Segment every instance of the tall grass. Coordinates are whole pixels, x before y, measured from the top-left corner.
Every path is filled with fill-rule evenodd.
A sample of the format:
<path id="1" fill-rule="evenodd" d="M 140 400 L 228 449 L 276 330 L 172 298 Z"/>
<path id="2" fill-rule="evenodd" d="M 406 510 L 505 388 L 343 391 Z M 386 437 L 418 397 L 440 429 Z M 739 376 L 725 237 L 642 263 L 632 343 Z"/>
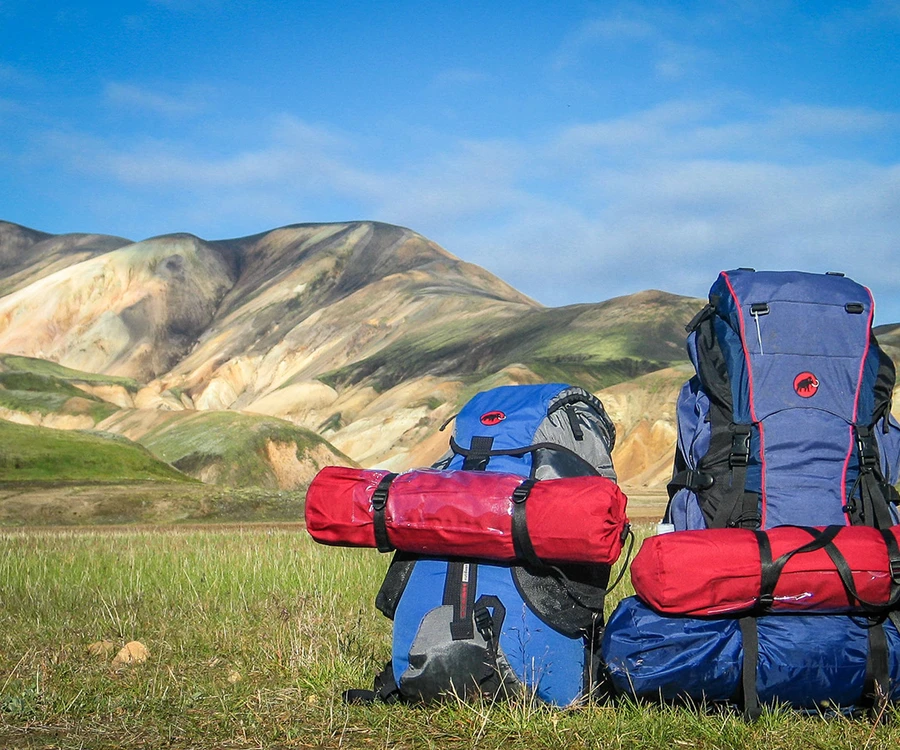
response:
<path id="1" fill-rule="evenodd" d="M 82 748 L 132 746 L 152 748 L 289 747 L 521 747 L 698 748 L 898 747 L 900 730 L 891 724 L 876 725 L 864 720 L 808 718 L 786 711 L 770 712 L 750 726 L 731 713 L 625 703 L 557 710 L 525 700 L 509 703 L 447 701 L 435 706 L 345 706 L 339 697 L 342 689 L 367 686 L 390 655 L 390 626 L 371 604 L 389 558 L 372 551 L 317 547 L 302 531 L 279 529 L 211 530 L 6 532 L 0 535 L 0 747 Z M 112 652 L 93 656 L 87 646 L 105 640 L 117 647 L 139 639 L 151 652 L 146 663 L 115 669 Z"/>

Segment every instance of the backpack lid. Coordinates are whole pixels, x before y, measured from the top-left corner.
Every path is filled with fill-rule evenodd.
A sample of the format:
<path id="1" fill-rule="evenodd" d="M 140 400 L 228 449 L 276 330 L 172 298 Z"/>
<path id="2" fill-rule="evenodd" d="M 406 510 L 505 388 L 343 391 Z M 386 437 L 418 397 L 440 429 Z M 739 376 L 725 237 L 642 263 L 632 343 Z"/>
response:
<path id="1" fill-rule="evenodd" d="M 761 421 L 773 413 L 786 409 L 816 409 L 829 411 L 852 423 L 863 417 L 867 422 L 870 415 L 860 413 L 860 391 L 864 370 L 878 366 L 877 353 L 870 350 L 871 329 L 874 305 L 869 289 L 844 276 L 790 271 L 753 271 L 738 269 L 721 273 L 710 291 L 710 302 L 724 327 L 717 328 L 732 386 L 735 421 L 744 423 Z"/>
<path id="2" fill-rule="evenodd" d="M 539 478 L 547 478 L 597 473 L 615 480 L 610 454 L 615 443 L 615 428 L 599 399 L 580 387 L 557 383 L 539 385 L 503 386 L 477 394 L 463 408 L 457 417 L 451 447 L 459 453 L 477 452 L 491 456 L 490 470 L 531 473 Z M 536 445 L 544 446 L 539 455 L 523 450 Z M 447 465 L 456 469 L 458 461 Z M 573 464 L 563 456 L 576 459 Z"/>

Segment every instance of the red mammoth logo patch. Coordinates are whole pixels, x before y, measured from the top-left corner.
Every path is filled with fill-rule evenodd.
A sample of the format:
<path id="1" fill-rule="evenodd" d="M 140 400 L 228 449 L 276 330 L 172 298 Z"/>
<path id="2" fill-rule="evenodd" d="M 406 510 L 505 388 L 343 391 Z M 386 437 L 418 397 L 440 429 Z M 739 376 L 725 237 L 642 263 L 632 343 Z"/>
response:
<path id="1" fill-rule="evenodd" d="M 485 413 L 480 418 L 481 423 L 486 426 L 493 426 L 498 424 L 506 418 L 506 414 L 498 410 L 494 410 Z"/>
<path id="2" fill-rule="evenodd" d="M 804 398 L 812 397 L 817 392 L 819 385 L 819 381 L 813 373 L 809 372 L 802 372 L 795 377 L 793 384 L 794 389 L 797 394 Z"/>

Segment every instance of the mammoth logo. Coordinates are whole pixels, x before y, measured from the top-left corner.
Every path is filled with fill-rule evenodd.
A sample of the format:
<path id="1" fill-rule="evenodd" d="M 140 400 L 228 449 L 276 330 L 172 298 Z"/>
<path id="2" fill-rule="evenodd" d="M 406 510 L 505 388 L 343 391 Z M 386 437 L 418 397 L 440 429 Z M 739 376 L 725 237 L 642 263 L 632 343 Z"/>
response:
<path id="1" fill-rule="evenodd" d="M 498 424 L 506 418 L 506 414 L 498 410 L 494 410 L 485 413 L 480 418 L 481 423 L 486 426 L 493 426 Z"/>
<path id="2" fill-rule="evenodd" d="M 817 392 L 819 385 L 819 381 L 813 373 L 809 372 L 802 372 L 795 377 L 793 384 L 794 389 L 797 394 L 803 398 L 810 398 Z"/>

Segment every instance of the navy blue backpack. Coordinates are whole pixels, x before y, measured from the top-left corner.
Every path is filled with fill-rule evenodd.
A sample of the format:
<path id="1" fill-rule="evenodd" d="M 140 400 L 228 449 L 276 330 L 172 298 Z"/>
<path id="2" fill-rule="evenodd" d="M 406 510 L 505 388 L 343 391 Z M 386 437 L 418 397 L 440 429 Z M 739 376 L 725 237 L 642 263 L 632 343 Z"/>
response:
<path id="1" fill-rule="evenodd" d="M 665 520 L 678 531 L 728 527 L 766 529 L 781 525 L 824 526 L 859 524 L 885 528 L 897 523 L 897 492 L 893 485 L 900 479 L 900 427 L 890 414 L 895 368 L 872 334 L 874 304 L 869 290 L 842 275 L 738 270 L 721 273 L 710 290 L 709 303 L 690 323 L 687 347 L 697 373 L 683 388 L 677 404 L 678 435 L 675 462 Z M 896 611 L 873 616 L 769 614 L 763 605 L 738 617 L 700 618 L 665 616 L 633 597 L 623 601 L 609 619 L 601 649 L 616 692 L 641 697 L 732 702 L 743 707 L 748 718 L 758 715 L 761 704 L 781 702 L 802 709 L 818 710 L 825 706 L 852 709 L 900 697 L 900 619 Z M 900 570 L 890 570 L 900 584 Z"/>
<path id="2" fill-rule="evenodd" d="M 545 567 L 491 563 L 479 559 L 428 558 L 397 552 L 376 600 L 376 606 L 393 621 L 392 660 L 375 681 L 375 697 L 385 700 L 430 700 L 445 694 L 514 695 L 525 691 L 548 703 L 567 706 L 589 692 L 599 676 L 599 639 L 602 631 L 604 598 L 611 568 L 606 565 L 572 565 Z M 615 429 L 599 400 L 581 388 L 558 384 L 526 386 L 505 386 L 475 395 L 457 415 L 449 452 L 435 468 L 512 473 L 537 480 L 597 474 L 616 480 L 610 455 L 614 442 Z"/>
<path id="3" fill-rule="evenodd" d="M 896 371 L 890 358 L 879 347 L 871 330 L 875 304 L 868 289 L 841 275 L 794 272 L 758 272 L 742 269 L 722 273 L 710 289 L 709 304 L 690 322 L 687 349 L 697 373 L 683 388 L 677 403 L 678 441 L 666 521 L 681 529 L 736 527 L 765 528 L 786 524 L 803 525 L 863 524 L 882 528 L 896 523 L 898 495 L 894 487 L 900 467 L 900 426 L 889 416 Z"/>

